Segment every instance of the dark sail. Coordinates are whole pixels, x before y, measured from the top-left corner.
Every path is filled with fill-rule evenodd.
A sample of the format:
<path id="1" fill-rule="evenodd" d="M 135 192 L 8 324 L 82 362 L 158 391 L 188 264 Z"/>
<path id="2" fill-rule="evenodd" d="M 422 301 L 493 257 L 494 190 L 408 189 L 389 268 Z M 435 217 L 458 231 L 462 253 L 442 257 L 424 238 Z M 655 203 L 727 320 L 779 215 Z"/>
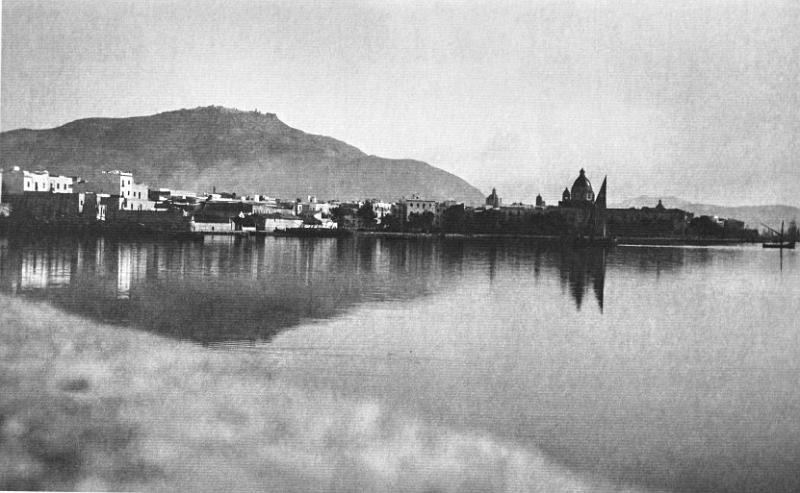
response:
<path id="1" fill-rule="evenodd" d="M 604 177 L 601 187 L 596 197 L 592 213 L 593 219 L 593 229 L 592 233 L 594 237 L 606 238 L 607 234 L 606 227 L 606 195 L 607 177 Z"/>
<path id="2" fill-rule="evenodd" d="M 606 208 L 606 193 L 607 177 L 604 177 L 601 187 L 596 197 L 595 204 L 594 202 L 595 208 L 599 211 L 604 211 Z"/>

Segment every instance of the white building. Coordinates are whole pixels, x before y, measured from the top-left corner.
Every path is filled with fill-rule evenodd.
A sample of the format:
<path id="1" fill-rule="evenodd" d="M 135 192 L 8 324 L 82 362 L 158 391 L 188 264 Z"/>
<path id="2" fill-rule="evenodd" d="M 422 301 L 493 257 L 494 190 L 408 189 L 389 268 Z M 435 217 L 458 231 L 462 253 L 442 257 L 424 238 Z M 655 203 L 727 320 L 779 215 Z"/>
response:
<path id="1" fill-rule="evenodd" d="M 48 174 L 47 180 L 49 191 L 55 193 L 73 193 L 73 188 L 74 178 L 66 176 Z"/>
<path id="2" fill-rule="evenodd" d="M 394 204 L 386 202 L 375 200 L 377 201 L 371 201 L 372 209 L 376 216 L 377 222 L 380 223 L 382 219 L 387 215 L 391 214 Z M 359 204 L 360 206 L 363 204 Z"/>
<path id="3" fill-rule="evenodd" d="M 73 193 L 73 188 L 74 178 L 60 175 L 52 174 L 45 170 L 35 171 L 29 171 L 20 169 L 20 167 L 16 166 L 10 170 L 5 172 L 1 181 L 0 179 L 0 198 L 4 194 L 12 195 L 30 192 Z"/>
<path id="4" fill-rule="evenodd" d="M 151 211 L 156 210 L 155 206 L 157 202 L 149 200 L 149 190 L 147 185 L 140 184 L 133 182 L 130 186 L 130 196 L 124 198 L 121 209 L 135 211 Z"/>

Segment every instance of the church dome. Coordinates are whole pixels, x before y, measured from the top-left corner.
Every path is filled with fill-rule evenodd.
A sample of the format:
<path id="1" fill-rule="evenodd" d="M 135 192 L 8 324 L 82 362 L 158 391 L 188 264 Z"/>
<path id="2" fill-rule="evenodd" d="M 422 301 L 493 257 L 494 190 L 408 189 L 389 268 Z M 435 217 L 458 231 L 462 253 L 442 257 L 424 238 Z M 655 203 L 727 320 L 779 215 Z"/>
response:
<path id="1" fill-rule="evenodd" d="M 584 169 L 581 169 L 578 177 L 574 182 L 571 189 L 571 201 L 587 201 L 591 202 L 594 201 L 594 193 L 590 182 L 586 176 Z"/>

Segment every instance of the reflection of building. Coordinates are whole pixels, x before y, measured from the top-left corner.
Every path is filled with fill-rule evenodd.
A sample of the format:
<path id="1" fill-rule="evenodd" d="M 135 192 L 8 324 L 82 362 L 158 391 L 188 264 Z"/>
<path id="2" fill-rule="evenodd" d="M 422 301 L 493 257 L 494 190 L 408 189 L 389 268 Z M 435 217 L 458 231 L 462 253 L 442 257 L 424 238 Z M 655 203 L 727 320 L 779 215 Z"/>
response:
<path id="1" fill-rule="evenodd" d="M 147 249 L 141 245 L 137 244 L 127 244 L 123 243 L 118 245 L 117 268 L 117 298 L 129 298 L 132 285 L 145 279 L 147 267 Z"/>
<path id="2" fill-rule="evenodd" d="M 72 252 L 64 249 L 59 249 L 51 253 L 48 264 L 48 287 L 58 287 L 69 286 L 72 272 Z"/>
<path id="3" fill-rule="evenodd" d="M 69 285 L 72 273 L 71 252 L 62 250 L 57 250 L 50 252 L 32 249 L 23 251 L 20 261 L 20 289 L 43 289 L 49 287 L 61 287 Z"/>
<path id="4" fill-rule="evenodd" d="M 42 289 L 47 287 L 48 272 L 47 257 L 46 253 L 34 250 L 28 250 L 23 253 L 21 260 L 20 279 L 20 289 L 24 290 L 29 289 Z"/>
<path id="5" fill-rule="evenodd" d="M 579 311 L 581 309 L 584 297 L 588 294 L 590 284 L 594 292 L 600 311 L 603 312 L 604 304 L 605 260 L 606 250 L 602 248 L 589 248 L 564 251 L 560 267 L 563 279 L 569 283 L 569 290 Z"/>

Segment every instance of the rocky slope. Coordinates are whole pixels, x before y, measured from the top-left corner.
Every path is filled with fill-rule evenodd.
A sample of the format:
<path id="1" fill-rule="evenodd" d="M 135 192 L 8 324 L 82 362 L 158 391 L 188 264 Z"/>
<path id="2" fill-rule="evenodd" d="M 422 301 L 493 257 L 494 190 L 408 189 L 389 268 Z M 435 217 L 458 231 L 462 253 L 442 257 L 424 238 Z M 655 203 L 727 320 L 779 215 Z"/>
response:
<path id="1" fill-rule="evenodd" d="M 53 129 L 39 130 L 19 129 L 0 134 L 0 167 L 20 166 L 24 169 L 44 169 L 61 174 L 89 176 L 96 170 L 119 169 L 132 171 L 137 182 L 158 186 L 206 191 L 234 191 L 241 194 L 258 193 L 285 198 L 315 195 L 322 199 L 380 198 L 392 200 L 415 193 L 427 198 L 463 200 L 469 203 L 482 201 L 482 193 L 457 176 L 420 161 L 388 159 L 367 155 L 354 147 L 329 137 L 308 134 L 283 123 L 274 114 L 237 111 L 218 106 L 166 112 L 150 116 L 125 118 L 94 118 L 78 120 Z"/>

